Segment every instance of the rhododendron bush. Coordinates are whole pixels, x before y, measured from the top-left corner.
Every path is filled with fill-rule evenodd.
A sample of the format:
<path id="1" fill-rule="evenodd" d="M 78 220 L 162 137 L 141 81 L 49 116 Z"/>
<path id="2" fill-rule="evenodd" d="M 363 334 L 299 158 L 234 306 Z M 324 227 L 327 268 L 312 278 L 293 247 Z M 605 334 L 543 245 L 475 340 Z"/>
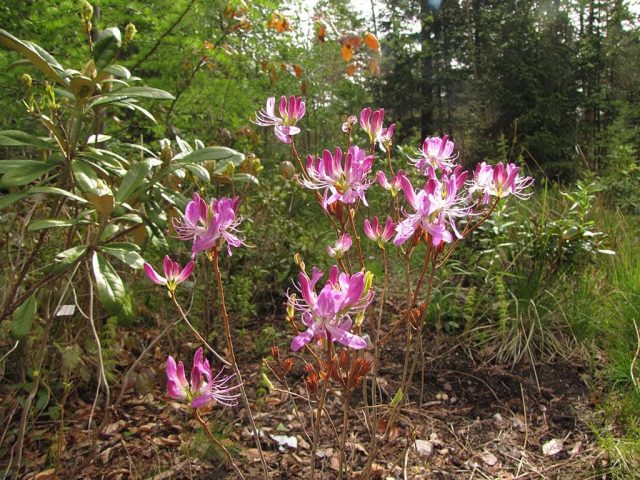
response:
<path id="1" fill-rule="evenodd" d="M 321 434 L 328 434 L 325 416 L 338 425 L 339 479 L 349 475 L 347 434 L 352 421 L 365 422 L 370 433 L 367 462 L 361 478 L 368 478 L 381 443 L 385 442 L 404 404 L 409 401 L 409 389 L 416 365 L 424 322 L 431 305 L 434 283 L 457 246 L 489 218 L 499 205 L 510 197 L 525 199 L 531 194 L 532 178 L 523 175 L 515 164 L 480 164 L 471 172 L 463 170 L 455 143 L 446 136 L 425 138 L 415 158 L 403 158 L 393 151 L 394 124 L 385 125 L 384 109 L 363 108 L 358 118 L 351 115 L 341 127 L 345 135 L 343 146 L 330 146 L 319 155 L 301 155 L 294 140 L 303 127 L 306 106 L 302 98 L 282 96 L 278 103 L 273 96 L 255 116 L 255 124 L 272 128 L 276 138 L 290 149 L 296 167 L 295 178 L 301 189 L 312 190 L 329 230 L 336 238 L 325 246 L 326 253 L 333 263 L 327 272 L 316 266 L 307 266 L 300 254 L 294 258 L 300 270 L 287 294 L 286 322 L 290 333 L 290 354 L 275 345 L 265 364 L 278 388 L 289 393 L 295 414 L 310 428 L 311 458 L 316 459 Z M 215 376 L 202 348 L 196 350 L 189 381 L 183 364 L 167 356 L 167 395 L 188 403 L 198 421 L 208 430 L 198 410 L 207 405 L 229 407 L 243 401 L 266 479 L 269 475 L 261 446 L 260 434 L 243 384 L 243 365 L 235 361 L 234 335 L 226 308 L 219 256 L 252 243 L 242 232 L 242 217 L 238 215 L 239 197 L 203 199 L 196 193 L 174 224 L 178 237 L 191 244 L 192 260 L 183 268 L 166 256 L 163 278 L 146 262 L 144 268 L 150 280 L 165 287 L 179 312 L 203 346 L 223 364 Z M 216 352 L 190 323 L 177 299 L 176 288 L 192 274 L 195 263 L 211 265 L 219 295 L 227 349 L 223 354 Z M 383 402 L 377 381 L 381 347 L 400 351 L 405 358 L 400 386 L 389 405 Z M 394 315 L 384 308 L 390 282 L 401 281 L 391 274 L 390 264 L 400 265 L 404 273 L 404 306 Z M 289 377 L 295 364 L 302 363 L 306 396 L 302 399 L 291 390 L 294 379 Z M 373 211 L 366 198 L 376 189 L 387 198 L 385 210 Z M 325 409 L 329 395 L 341 398 L 342 413 L 331 412 Z M 369 142 L 364 145 L 352 144 L 352 134 L 358 123 Z M 382 262 L 384 275 L 377 279 L 368 267 L 372 261 Z M 379 258 L 363 255 L 367 241 L 371 241 Z M 364 406 L 361 417 L 353 412 L 356 404 Z M 316 478 L 316 460 L 312 460 L 311 477 Z M 226 452 L 239 475 L 243 475 Z"/>

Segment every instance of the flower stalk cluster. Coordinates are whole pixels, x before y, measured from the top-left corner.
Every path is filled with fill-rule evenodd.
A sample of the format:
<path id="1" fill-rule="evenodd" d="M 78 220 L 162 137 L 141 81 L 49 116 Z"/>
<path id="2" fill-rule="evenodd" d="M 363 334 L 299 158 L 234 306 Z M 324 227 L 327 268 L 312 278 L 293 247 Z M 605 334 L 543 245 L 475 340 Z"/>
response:
<path id="1" fill-rule="evenodd" d="M 319 157 L 309 154 L 303 162 L 296 149 L 292 135 L 300 131 L 296 125 L 302 116 L 296 106 L 303 103 L 301 99 L 281 97 L 280 116 L 275 115 L 273 98 L 268 99 L 266 108 L 257 113 L 257 125 L 273 126 L 277 137 L 283 142 L 292 144 L 292 152 L 299 167 L 296 177 L 301 186 L 314 192 L 336 235 L 335 242 L 326 245 L 327 254 L 341 265 L 331 267 L 328 279 L 322 285 L 323 272 L 314 266 L 309 276 L 300 260 L 297 293 L 289 294 L 287 318 L 297 330 L 289 348 L 296 353 L 307 349 L 317 362 L 305 364 L 307 392 L 315 402 L 313 457 L 315 451 L 324 403 L 332 381 L 343 390 L 344 402 L 339 478 L 344 476 L 343 461 L 348 421 L 349 399 L 353 389 L 369 371 L 377 372 L 380 345 L 396 337 L 394 333 L 401 324 L 406 324 L 405 363 L 399 392 L 401 398 L 405 397 L 416 363 L 422 323 L 429 306 L 436 271 L 443 267 L 458 243 L 489 218 L 499 201 L 511 196 L 521 199 L 529 198 L 533 179 L 521 175 L 520 167 L 512 163 L 492 165 L 481 162 L 472 173 L 462 169 L 454 141 L 447 136 L 425 138 L 418 150 L 418 157 L 410 159 L 408 168 L 394 168 L 391 156 L 395 125 L 384 126 L 384 109 L 363 108 L 358 117 L 350 115 L 340 128 L 346 136 L 346 146 L 325 149 Z M 365 214 L 361 224 L 364 237 L 376 244 L 382 256 L 385 275 L 381 290 L 373 288 L 373 276 L 367 269 L 356 221 L 360 208 L 368 208 L 367 194 L 376 183 L 388 192 L 390 209 L 380 217 Z M 387 260 L 395 248 L 407 274 L 407 303 L 400 318 L 383 337 L 380 330 L 383 323 L 385 290 L 389 282 Z M 421 244 L 425 250 L 424 261 L 417 281 L 411 281 L 410 256 Z M 370 392 L 375 407 L 363 410 L 370 429 L 375 431 L 377 392 L 374 384 Z M 357 124 L 370 144 L 364 148 L 352 143 L 352 135 Z M 385 153 L 387 171 L 377 168 L 376 146 Z M 378 291 L 380 300 L 377 321 L 371 306 Z M 355 249 L 360 270 L 355 272 L 350 256 Z M 362 352 L 371 348 L 375 356 L 369 361 Z M 372 434 L 371 455 L 376 452 L 376 437 Z M 365 479 L 372 464 L 371 458 L 363 475 Z M 277 368 L 276 374 L 283 378 L 283 368 Z M 398 403 L 393 409 L 392 420 L 397 414 Z M 365 325 L 364 320 L 368 314 L 371 320 Z M 312 461 L 312 477 L 316 462 Z"/>

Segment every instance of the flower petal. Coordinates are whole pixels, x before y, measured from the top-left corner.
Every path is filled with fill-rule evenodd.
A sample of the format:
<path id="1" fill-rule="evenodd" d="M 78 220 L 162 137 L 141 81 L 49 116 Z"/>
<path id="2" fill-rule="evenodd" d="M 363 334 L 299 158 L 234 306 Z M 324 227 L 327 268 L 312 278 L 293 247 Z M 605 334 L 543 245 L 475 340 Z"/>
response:
<path id="1" fill-rule="evenodd" d="M 165 278 L 160 276 L 153 268 L 149 263 L 145 262 L 144 265 L 144 269 L 146 274 L 151 281 L 159 285 L 164 285 L 168 282 Z"/>

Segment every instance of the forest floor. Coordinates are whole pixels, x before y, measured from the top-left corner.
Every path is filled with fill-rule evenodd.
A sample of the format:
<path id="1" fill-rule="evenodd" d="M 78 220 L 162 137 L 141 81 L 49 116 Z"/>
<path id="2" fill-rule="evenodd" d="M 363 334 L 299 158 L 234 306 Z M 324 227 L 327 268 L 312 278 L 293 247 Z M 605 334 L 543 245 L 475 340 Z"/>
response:
<path id="1" fill-rule="evenodd" d="M 378 439 L 379 451 L 372 469 L 374 479 L 570 479 L 607 478 L 608 457 L 595 438 L 592 427 L 600 422 L 586 379 L 589 370 L 581 361 L 568 361 L 511 368 L 493 364 L 476 364 L 468 351 L 433 334 L 432 345 L 424 344 L 425 362 L 418 366 L 410 403 L 403 408 L 397 422 L 390 427 L 388 440 Z M 186 406 L 165 397 L 165 353 L 159 348 L 143 359 L 135 380 L 118 406 L 110 409 L 106 423 L 99 403 L 93 415 L 93 430 L 87 429 L 92 407 L 91 398 L 82 399 L 78 394 L 68 399 L 62 437 L 58 422 L 38 422 L 28 435 L 23 462 L 27 467 L 26 479 L 72 478 L 93 479 L 229 479 L 238 478 L 209 443 Z M 291 400 L 283 391 L 260 392 L 255 387 L 260 384 L 260 363 L 247 335 L 239 343 L 239 357 L 254 410 L 271 479 L 310 479 L 310 431 L 308 406 L 299 400 L 300 416 L 295 415 Z M 213 407 L 202 415 L 232 453 L 248 480 L 262 478 L 260 463 L 243 407 L 229 408 Z M 326 406 L 335 421 L 324 425 L 316 456 L 316 476 L 329 480 L 337 477 L 342 401 L 336 394 L 328 396 Z M 370 436 L 360 406 L 362 402 L 359 392 L 354 400 L 347 444 L 348 478 L 358 478 L 368 459 Z M 397 391 L 403 368 L 402 356 L 398 352 L 382 351 L 379 387 L 391 397 Z M 289 382 L 294 392 L 305 396 L 302 363 L 298 361 Z M 118 361 L 123 371 L 133 362 L 139 352 L 124 349 Z M 385 410 L 381 410 L 380 432 L 387 426 Z M 146 329 L 147 343 L 155 333 Z M 111 398 L 116 399 L 119 388 L 115 387 Z M 292 449 L 286 442 L 297 444 Z"/>

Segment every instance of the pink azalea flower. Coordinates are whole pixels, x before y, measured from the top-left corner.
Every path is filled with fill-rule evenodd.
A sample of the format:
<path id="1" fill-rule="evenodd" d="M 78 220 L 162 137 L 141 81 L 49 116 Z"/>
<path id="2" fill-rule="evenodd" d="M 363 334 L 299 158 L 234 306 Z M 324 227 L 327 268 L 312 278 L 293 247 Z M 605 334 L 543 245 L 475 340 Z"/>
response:
<path id="1" fill-rule="evenodd" d="M 382 150 L 385 151 L 391 147 L 393 135 L 395 131 L 395 124 L 391 124 L 388 128 L 383 128 L 376 140 Z"/>
<path id="2" fill-rule="evenodd" d="M 374 217 L 370 222 L 367 218 L 364 221 L 364 233 L 369 239 L 377 243 L 380 248 L 384 248 L 384 244 L 390 240 L 395 230 L 395 224 L 392 218 L 388 217 L 385 223 L 384 227 L 380 224 L 378 218 Z"/>
<path id="3" fill-rule="evenodd" d="M 254 123 L 260 126 L 273 126 L 276 137 L 282 142 L 288 144 L 292 142 L 291 136 L 300 133 L 300 129 L 294 125 L 305 115 L 305 104 L 300 97 L 291 96 L 287 101 L 287 97 L 282 96 L 279 105 L 279 117 L 275 113 L 275 97 L 268 97 L 265 109 L 260 110 L 256 115 L 256 119 Z"/>
<path id="4" fill-rule="evenodd" d="M 471 185 L 469 189 L 470 194 L 475 194 L 481 196 L 481 202 L 485 204 L 489 203 L 489 197 L 504 198 L 512 194 L 521 199 L 528 199 L 533 193 L 524 191 L 531 186 L 534 180 L 530 177 L 523 177 L 519 175 L 519 167 L 511 163 L 507 164 L 499 163 L 494 167 L 483 162 L 476 167 Z"/>
<path id="5" fill-rule="evenodd" d="M 469 188 L 469 193 L 472 197 L 479 196 L 482 204 L 489 204 L 490 197 L 489 188 L 493 181 L 493 167 L 485 162 L 481 162 L 475 167 L 473 179 Z"/>
<path id="6" fill-rule="evenodd" d="M 404 176 L 404 172 L 401 170 L 399 170 L 389 183 L 386 176 L 384 172 L 380 171 L 377 172 L 376 178 L 379 184 L 386 190 L 390 191 L 390 192 L 394 198 L 401 189 L 401 184 L 400 179 Z"/>
<path id="7" fill-rule="evenodd" d="M 368 134 L 371 144 L 375 143 L 379 144 L 383 151 L 391 145 L 391 141 L 395 128 L 395 124 L 391 124 L 388 128 L 383 128 L 384 113 L 384 109 L 381 108 L 373 112 L 370 107 L 365 107 L 360 114 L 360 127 Z"/>
<path id="8" fill-rule="evenodd" d="M 342 125 L 342 129 L 343 133 L 347 133 L 351 130 L 352 126 L 356 124 L 358 122 L 357 118 L 353 115 L 352 115 L 347 118 L 347 119 Z"/>
<path id="9" fill-rule="evenodd" d="M 291 344 L 291 349 L 296 352 L 313 340 L 321 341 L 327 339 L 338 342 L 347 347 L 357 349 L 365 348 L 367 344 L 365 339 L 350 332 L 353 323 L 350 316 L 363 312 L 372 301 L 374 294 L 372 290 L 365 291 L 365 274 L 361 272 L 350 275 L 339 271 L 337 266 L 333 266 L 330 271 L 329 279 L 319 293 L 315 293 L 315 286 L 324 273 L 315 267 L 310 278 L 303 272 L 299 273 L 300 291 L 303 299 L 298 300 L 290 295 L 289 300 L 302 315 L 302 321 L 309 328 L 295 337 Z"/>
<path id="10" fill-rule="evenodd" d="M 341 148 L 336 148 L 334 156 L 328 150 L 324 150 L 322 157 L 314 160 L 313 156 L 308 155 L 306 167 L 309 179 L 304 179 L 300 182 L 306 187 L 312 189 L 326 189 L 324 207 L 338 201 L 348 204 L 352 204 L 359 200 L 368 206 L 364 194 L 372 182 L 367 179 L 374 159 L 373 155 L 367 155 L 366 151 L 356 146 L 350 146 L 343 166 L 342 159 L 343 155 Z M 330 191 L 331 195 L 327 196 Z"/>
<path id="11" fill-rule="evenodd" d="M 182 270 L 177 262 L 174 262 L 168 255 L 164 257 L 163 263 L 164 277 L 160 276 L 149 263 L 145 262 L 144 267 L 145 272 L 150 280 L 159 285 L 166 285 L 170 292 L 175 291 L 178 285 L 186 280 L 192 273 L 195 265 L 193 261 L 188 262 Z"/>
<path id="12" fill-rule="evenodd" d="M 466 198 L 459 197 L 458 193 L 466 178 L 467 172 L 462 172 L 459 166 L 449 175 L 444 175 L 442 181 L 438 180 L 432 170 L 431 177 L 422 190 L 415 191 L 409 179 L 404 175 L 401 180 L 402 189 L 408 203 L 414 209 L 414 213 L 408 214 L 404 220 L 397 225 L 394 243 L 399 246 L 412 237 L 417 230 L 421 228 L 430 235 L 433 246 L 438 246 L 441 242 L 449 243 L 454 239 L 448 228 L 450 226 L 457 237 L 462 238 L 455 224 L 455 219 L 469 214 L 469 208 L 464 205 Z"/>
<path id="13" fill-rule="evenodd" d="M 384 113 L 384 109 L 381 108 L 373 112 L 370 107 L 365 107 L 360 114 L 360 126 L 368 135 L 371 143 L 373 143 L 381 132 L 383 127 Z"/>
<path id="14" fill-rule="evenodd" d="M 214 248 L 220 249 L 226 241 L 228 254 L 231 255 L 231 247 L 237 247 L 244 245 L 244 241 L 237 236 L 237 228 L 243 219 L 237 217 L 237 211 L 240 197 L 213 199 L 209 205 L 195 192 L 192 200 L 188 203 L 182 220 L 174 220 L 174 226 L 180 239 L 193 241 L 192 250 L 193 256 L 201 251 L 208 251 Z"/>
<path id="15" fill-rule="evenodd" d="M 452 169 L 457 158 L 453 153 L 455 145 L 452 141 L 448 140 L 448 135 L 443 137 L 427 137 L 424 141 L 422 147 L 419 151 L 420 155 L 419 159 L 411 159 L 411 161 L 421 173 L 426 173 L 427 167 L 438 168 L 444 171 Z"/>
<path id="16" fill-rule="evenodd" d="M 342 258 L 352 245 L 352 241 L 350 236 L 346 233 L 338 238 L 334 244 L 335 245 L 327 245 L 327 252 L 330 257 L 338 259 Z"/>
<path id="17" fill-rule="evenodd" d="M 191 375 L 191 383 L 186 378 L 184 366 L 182 361 L 176 363 L 173 357 L 169 356 L 166 363 L 167 383 L 167 392 L 169 397 L 177 400 L 191 402 L 192 408 L 201 408 L 213 401 L 217 402 L 225 406 L 236 406 L 239 394 L 233 392 L 240 387 L 236 385 L 228 386 L 236 375 L 223 375 L 224 366 L 214 378 L 209 362 L 204 356 L 203 349 L 199 348 L 195 353 Z"/>

